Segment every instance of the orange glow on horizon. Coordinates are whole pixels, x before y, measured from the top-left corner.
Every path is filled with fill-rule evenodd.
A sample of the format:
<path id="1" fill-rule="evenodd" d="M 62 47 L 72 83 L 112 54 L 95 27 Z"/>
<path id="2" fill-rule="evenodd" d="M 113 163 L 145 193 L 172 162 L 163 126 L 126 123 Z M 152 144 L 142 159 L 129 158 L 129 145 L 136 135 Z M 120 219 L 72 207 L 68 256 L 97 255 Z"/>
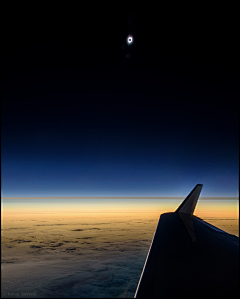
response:
<path id="1" fill-rule="evenodd" d="M 124 199 L 126 200 L 102 201 L 97 200 L 59 201 L 30 201 L 8 202 L 2 202 L 2 208 L 1 213 L 4 226 L 12 219 L 22 219 L 27 220 L 32 218 L 37 219 L 46 218 L 48 222 L 51 218 L 73 219 L 71 220 L 77 219 L 98 217 L 123 218 L 125 217 L 134 219 L 136 218 L 152 218 L 156 223 L 162 213 L 170 212 L 174 212 L 182 201 L 182 199 L 162 200 L 151 199 L 147 200 L 136 200 Z M 228 225 L 229 220 L 235 221 L 234 226 L 238 225 L 238 218 L 239 202 L 236 200 L 199 200 L 195 210 L 195 215 L 216 226 L 216 222 L 221 225 Z M 238 234 L 238 229 L 235 227 L 235 234 Z M 230 226 L 233 226 L 233 222 L 231 222 Z M 221 223 L 217 220 L 221 219 Z M 224 221 L 228 218 L 228 222 Z"/>

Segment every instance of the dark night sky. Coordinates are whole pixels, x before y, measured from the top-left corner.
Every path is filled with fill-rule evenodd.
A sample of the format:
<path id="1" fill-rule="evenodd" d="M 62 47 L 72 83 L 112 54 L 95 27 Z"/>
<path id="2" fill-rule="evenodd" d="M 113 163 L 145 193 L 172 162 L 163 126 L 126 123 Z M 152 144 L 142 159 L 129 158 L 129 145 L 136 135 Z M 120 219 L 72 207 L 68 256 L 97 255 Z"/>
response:
<path id="1" fill-rule="evenodd" d="M 198 183 L 204 183 L 202 196 L 238 196 L 239 161 L 238 96 L 238 67 L 237 24 L 236 7 L 206 7 L 136 7 L 128 8 L 121 4 L 110 7 L 101 5 L 89 7 L 22 7 L 7 7 L 3 10 L 4 20 L 2 42 L 1 100 L 2 144 L 1 158 L 3 196 L 185 196 Z M 135 40 L 131 46 L 126 45 L 126 38 L 130 33 Z M 125 54 L 131 54 L 131 58 L 125 58 Z"/>

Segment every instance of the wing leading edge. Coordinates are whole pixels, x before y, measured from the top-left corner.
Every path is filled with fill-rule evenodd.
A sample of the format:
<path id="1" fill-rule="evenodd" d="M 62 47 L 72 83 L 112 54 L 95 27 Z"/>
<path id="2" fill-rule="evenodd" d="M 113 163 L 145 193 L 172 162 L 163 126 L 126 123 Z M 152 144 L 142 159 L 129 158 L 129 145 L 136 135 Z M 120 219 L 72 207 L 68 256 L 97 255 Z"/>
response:
<path id="1" fill-rule="evenodd" d="M 198 183 L 174 213 L 165 213 L 160 216 L 159 222 L 151 245 L 144 266 L 135 294 L 135 298 L 239 298 L 239 238 L 229 234 L 201 220 L 193 215 L 203 184 Z"/>

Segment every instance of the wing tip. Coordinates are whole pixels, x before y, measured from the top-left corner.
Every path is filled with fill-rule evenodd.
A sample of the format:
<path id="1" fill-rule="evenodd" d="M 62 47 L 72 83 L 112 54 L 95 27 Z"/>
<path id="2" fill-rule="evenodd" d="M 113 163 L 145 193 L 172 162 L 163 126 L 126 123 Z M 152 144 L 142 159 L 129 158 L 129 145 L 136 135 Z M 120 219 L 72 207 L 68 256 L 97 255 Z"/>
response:
<path id="1" fill-rule="evenodd" d="M 179 214 L 180 213 L 184 213 L 192 216 L 196 206 L 199 196 L 203 186 L 203 184 L 197 184 L 188 195 L 184 200 L 179 206 L 175 212 Z"/>
<path id="2" fill-rule="evenodd" d="M 196 242 L 196 238 L 193 226 L 192 219 L 193 214 L 199 197 L 201 191 L 203 186 L 203 184 L 197 184 L 192 190 L 182 203 L 180 205 L 175 212 L 176 212 L 179 217 L 183 223 L 192 241 L 192 242 Z"/>

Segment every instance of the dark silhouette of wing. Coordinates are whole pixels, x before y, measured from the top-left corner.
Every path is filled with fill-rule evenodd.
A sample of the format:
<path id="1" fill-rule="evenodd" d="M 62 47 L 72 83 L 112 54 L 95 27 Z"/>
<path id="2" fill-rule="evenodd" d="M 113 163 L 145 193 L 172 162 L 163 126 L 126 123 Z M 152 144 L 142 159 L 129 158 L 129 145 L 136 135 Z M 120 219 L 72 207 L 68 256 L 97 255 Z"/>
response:
<path id="1" fill-rule="evenodd" d="M 161 215 L 159 221 L 138 285 L 134 298 L 239 298 L 239 237 L 227 233 L 194 216 L 193 213 L 200 193 L 202 188 L 201 184 L 198 183 L 174 213 L 165 213 Z"/>

